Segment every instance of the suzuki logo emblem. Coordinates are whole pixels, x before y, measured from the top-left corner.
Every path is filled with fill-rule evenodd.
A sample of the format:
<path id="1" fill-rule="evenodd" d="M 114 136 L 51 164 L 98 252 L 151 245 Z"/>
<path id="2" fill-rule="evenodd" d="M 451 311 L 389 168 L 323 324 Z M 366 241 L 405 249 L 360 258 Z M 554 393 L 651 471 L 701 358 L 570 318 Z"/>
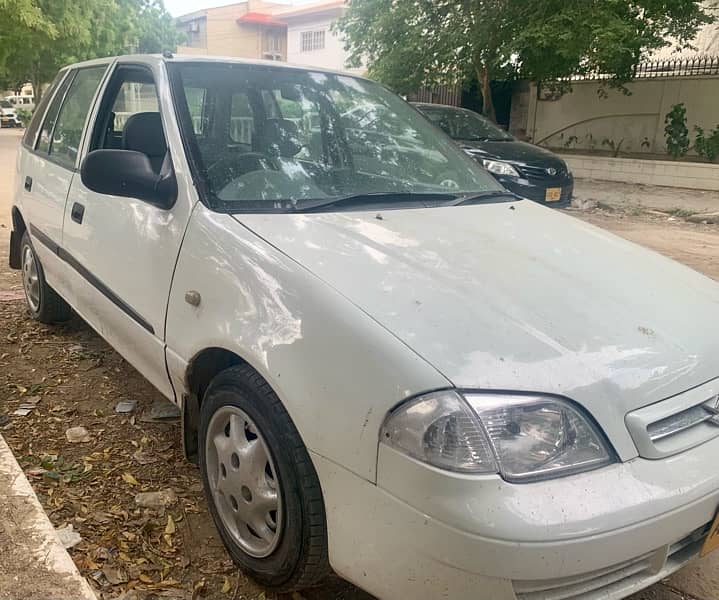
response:
<path id="1" fill-rule="evenodd" d="M 710 399 L 702 406 L 704 410 L 712 416 L 707 420 L 715 425 L 719 426 L 719 393 L 717 395 Z"/>

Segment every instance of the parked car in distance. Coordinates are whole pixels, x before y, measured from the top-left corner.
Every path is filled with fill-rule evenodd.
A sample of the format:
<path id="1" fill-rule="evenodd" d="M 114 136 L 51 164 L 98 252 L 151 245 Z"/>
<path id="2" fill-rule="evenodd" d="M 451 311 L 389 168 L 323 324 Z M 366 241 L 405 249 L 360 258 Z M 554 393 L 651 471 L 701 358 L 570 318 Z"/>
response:
<path id="1" fill-rule="evenodd" d="M 0 100 L 0 127 L 6 128 L 21 127 L 22 123 L 17 116 L 16 110 L 13 104 L 6 100 Z"/>
<path id="2" fill-rule="evenodd" d="M 568 205 L 571 201 L 574 185 L 573 177 L 565 161 L 551 152 L 532 144 L 518 140 L 487 118 L 471 110 L 450 106 L 415 102 L 416 107 L 428 118 L 442 129 L 468 153 L 490 171 L 503 186 L 522 197 L 555 206 Z"/>
<path id="3" fill-rule="evenodd" d="M 84 62 L 62 69 L 35 112 L 20 149 L 12 213 L 10 265 L 21 270 L 30 315 L 45 323 L 66 319 L 72 308 L 182 411 L 182 434 L 187 456 L 198 462 L 210 510 L 228 552 L 247 574 L 277 591 L 316 585 L 331 568 L 380 599 L 533 600 L 552 598 L 622 598 L 670 574 L 716 543 L 715 514 L 719 505 L 719 426 L 719 338 L 708 325 L 719 320 L 719 284 L 675 262 L 566 215 L 512 195 L 451 140 L 400 98 L 374 82 L 346 74 L 265 62 L 194 57 L 132 56 Z"/>

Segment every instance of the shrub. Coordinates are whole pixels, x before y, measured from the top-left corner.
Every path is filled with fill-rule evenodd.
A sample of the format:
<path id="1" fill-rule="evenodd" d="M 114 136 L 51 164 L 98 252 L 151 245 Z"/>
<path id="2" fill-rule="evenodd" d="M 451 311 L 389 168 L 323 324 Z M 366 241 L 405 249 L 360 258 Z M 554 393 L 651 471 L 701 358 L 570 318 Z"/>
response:
<path id="1" fill-rule="evenodd" d="M 671 109 L 667 114 L 665 118 L 665 137 L 668 153 L 676 159 L 685 155 L 689 148 L 689 131 L 687 127 L 686 106 L 682 103 L 673 105 Z"/>
<path id="2" fill-rule="evenodd" d="M 32 117 L 32 111 L 22 108 L 18 108 L 16 111 L 16 115 L 21 122 L 23 127 L 27 127 Z"/>
<path id="3" fill-rule="evenodd" d="M 696 135 L 694 148 L 699 155 L 707 159 L 711 162 L 715 162 L 719 154 L 719 125 L 717 125 L 711 132 L 705 133 L 704 129 L 698 126 L 694 128 Z"/>

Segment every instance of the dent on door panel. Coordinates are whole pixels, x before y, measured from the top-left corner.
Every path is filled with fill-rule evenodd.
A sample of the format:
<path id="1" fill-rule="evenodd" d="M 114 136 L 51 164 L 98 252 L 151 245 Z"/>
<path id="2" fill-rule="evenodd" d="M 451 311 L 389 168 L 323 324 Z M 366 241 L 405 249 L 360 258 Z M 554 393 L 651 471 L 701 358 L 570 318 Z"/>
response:
<path id="1" fill-rule="evenodd" d="M 183 382 L 185 373 L 178 371 L 204 348 L 219 347 L 238 353 L 266 379 L 283 402 L 308 447 L 369 480 L 375 479 L 378 432 L 387 411 L 404 399 L 426 390 L 447 387 L 449 382 L 410 349 L 347 300 L 302 267 L 255 235 L 228 215 L 214 213 L 198 205 L 186 233 L 171 290 L 167 322 L 168 365 L 173 382 Z M 197 308 L 183 301 L 187 290 L 197 290 L 203 297 Z"/>

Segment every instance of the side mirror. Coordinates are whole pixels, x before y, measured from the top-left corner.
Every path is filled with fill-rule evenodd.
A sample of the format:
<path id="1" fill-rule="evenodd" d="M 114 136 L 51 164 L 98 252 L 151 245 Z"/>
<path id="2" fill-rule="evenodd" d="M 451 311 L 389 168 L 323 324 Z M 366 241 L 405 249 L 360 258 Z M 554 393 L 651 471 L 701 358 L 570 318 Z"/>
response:
<path id="1" fill-rule="evenodd" d="M 82 163 L 80 172 L 82 182 L 88 189 L 101 194 L 135 198 L 142 200 L 162 208 L 169 208 L 173 206 L 177 195 L 177 183 L 168 152 L 165 158 L 159 174 L 153 170 L 149 157 L 145 153 L 129 150 L 102 149 L 89 152 Z"/>

